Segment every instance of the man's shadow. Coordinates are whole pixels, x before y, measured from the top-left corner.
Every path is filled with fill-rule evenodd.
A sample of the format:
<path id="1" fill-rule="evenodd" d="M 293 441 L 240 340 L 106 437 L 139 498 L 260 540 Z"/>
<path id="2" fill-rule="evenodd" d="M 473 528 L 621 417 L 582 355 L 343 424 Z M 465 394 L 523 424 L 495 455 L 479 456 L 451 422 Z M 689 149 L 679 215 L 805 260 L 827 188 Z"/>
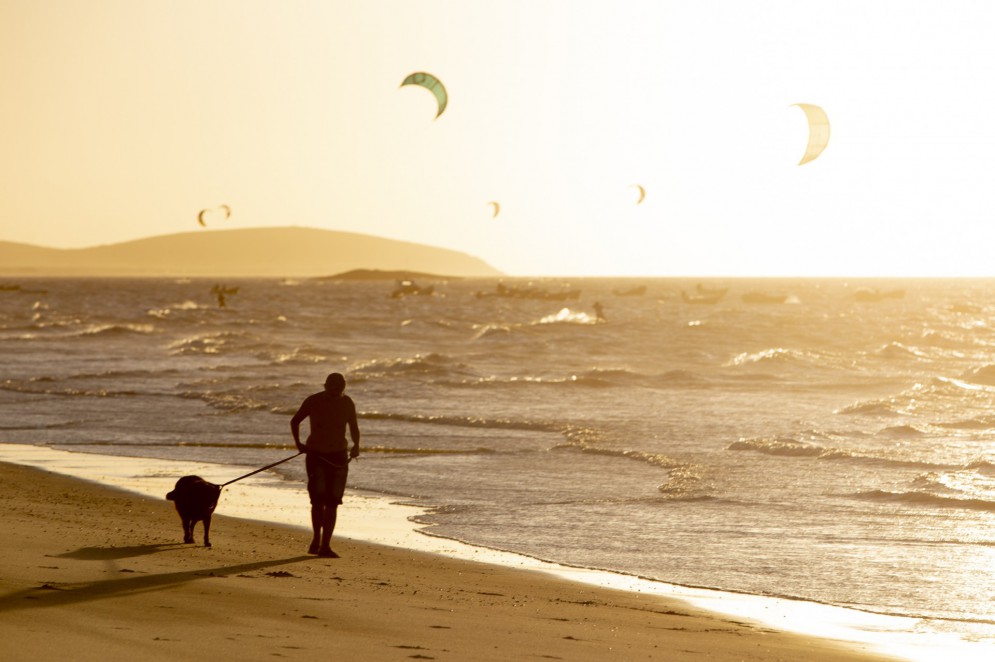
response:
<path id="1" fill-rule="evenodd" d="M 286 565 L 308 560 L 313 561 L 315 557 L 305 555 L 225 567 L 207 568 L 171 573 L 137 576 L 64 586 L 43 585 L 23 590 L 0 597 L 0 612 L 70 605 L 166 589 L 204 578 L 224 577 Z M 97 554 L 102 549 L 106 552 L 115 548 L 83 548 L 61 556 L 65 558 L 78 558 L 74 554 Z M 151 548 L 169 548 L 169 545 L 151 545 L 127 548 L 117 548 L 131 551 Z M 91 558 L 108 560 L 107 556 L 87 556 Z M 152 553 L 162 549 L 154 550 L 140 553 Z"/>
<path id="2" fill-rule="evenodd" d="M 187 543 L 177 542 L 175 543 L 156 544 L 122 547 L 84 547 L 71 552 L 56 555 L 52 558 L 64 558 L 78 560 L 117 560 L 142 556 L 164 551 L 175 550 L 191 546 Z"/>

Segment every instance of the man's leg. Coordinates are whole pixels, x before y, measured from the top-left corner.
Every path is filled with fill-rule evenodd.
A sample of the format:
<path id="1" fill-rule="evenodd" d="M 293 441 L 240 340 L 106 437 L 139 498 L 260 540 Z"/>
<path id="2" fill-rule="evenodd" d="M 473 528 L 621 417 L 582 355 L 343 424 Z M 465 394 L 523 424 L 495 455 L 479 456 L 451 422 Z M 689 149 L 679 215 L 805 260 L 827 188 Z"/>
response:
<path id="1" fill-rule="evenodd" d="M 337 516 L 337 505 L 325 505 L 321 518 L 321 530 L 319 555 L 334 555 L 330 548 L 330 541 L 335 527 Z"/>
<path id="2" fill-rule="evenodd" d="M 322 534 L 323 521 L 326 509 L 324 505 L 317 504 L 312 504 L 311 511 L 311 519 L 313 531 L 313 537 L 309 547 L 308 552 L 316 555 L 319 551 L 319 546 Z"/>
<path id="3" fill-rule="evenodd" d="M 337 554 L 331 550 L 330 543 L 336 523 L 338 505 L 342 503 L 342 498 L 344 493 L 347 476 L 347 469 L 348 461 L 346 460 L 344 465 L 326 474 L 327 488 L 324 512 L 321 517 L 321 536 L 319 552 L 319 556 L 337 558 Z"/>

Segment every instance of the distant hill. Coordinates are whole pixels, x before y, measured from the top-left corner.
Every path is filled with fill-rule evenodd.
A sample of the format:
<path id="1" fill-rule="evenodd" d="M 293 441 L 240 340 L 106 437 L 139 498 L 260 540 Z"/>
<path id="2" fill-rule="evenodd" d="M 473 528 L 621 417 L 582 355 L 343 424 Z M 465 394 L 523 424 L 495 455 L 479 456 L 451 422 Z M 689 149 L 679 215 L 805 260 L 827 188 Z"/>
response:
<path id="1" fill-rule="evenodd" d="M 318 280 L 344 280 L 348 281 L 359 280 L 443 280 L 449 277 L 437 274 L 399 270 L 357 269 L 342 273 L 321 277 Z"/>
<path id="2" fill-rule="evenodd" d="M 190 232 L 80 249 L 58 249 L 0 241 L 0 276 L 178 276 L 233 277 L 316 277 L 361 269 L 426 272 L 455 276 L 497 276 L 502 274 L 481 259 L 453 250 L 353 233 L 297 227 L 283 227 Z"/>

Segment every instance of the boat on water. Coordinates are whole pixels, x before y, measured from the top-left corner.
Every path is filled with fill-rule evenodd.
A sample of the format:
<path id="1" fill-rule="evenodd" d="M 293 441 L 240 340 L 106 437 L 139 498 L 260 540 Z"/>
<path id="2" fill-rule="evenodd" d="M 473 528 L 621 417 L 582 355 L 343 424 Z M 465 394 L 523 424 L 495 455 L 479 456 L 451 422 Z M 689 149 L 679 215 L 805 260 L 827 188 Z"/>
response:
<path id="1" fill-rule="evenodd" d="M 755 304 L 782 304 L 787 300 L 788 296 L 787 294 L 770 294 L 762 292 L 751 292 L 744 293 L 741 298 L 744 303 Z"/>
<path id="2" fill-rule="evenodd" d="M 685 291 L 682 290 L 681 294 L 683 302 L 690 304 L 714 304 L 721 300 L 725 293 L 724 291 L 720 293 L 690 295 Z"/>
<path id="3" fill-rule="evenodd" d="M 434 285 L 424 286 L 420 286 L 412 280 L 406 279 L 397 281 L 397 285 L 390 295 L 393 298 L 399 298 L 410 295 L 432 295 L 434 292 Z"/>
<path id="4" fill-rule="evenodd" d="M 876 289 L 862 288 L 854 291 L 854 299 L 858 302 L 878 302 L 887 299 L 903 299 L 905 296 L 905 289 L 895 289 L 883 291 Z"/>

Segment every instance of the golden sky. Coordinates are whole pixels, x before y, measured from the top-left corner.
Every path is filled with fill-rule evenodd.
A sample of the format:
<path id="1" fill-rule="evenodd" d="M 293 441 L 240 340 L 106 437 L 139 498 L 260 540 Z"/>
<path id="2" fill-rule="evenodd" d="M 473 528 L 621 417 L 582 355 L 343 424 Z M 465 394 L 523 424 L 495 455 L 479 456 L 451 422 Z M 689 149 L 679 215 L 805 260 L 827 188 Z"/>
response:
<path id="1" fill-rule="evenodd" d="M 433 1 L 1 0 L 0 16 L 0 239 L 60 247 L 81 247 L 190 230 L 295 225 L 359 232 L 466 251 L 513 275 L 687 275 L 962 276 L 995 275 L 995 160 L 995 84 L 995 2 L 975 1 L 542 1 Z M 833 127 L 829 146 L 817 159 L 799 167 L 809 129 L 797 102 L 823 107 Z M 433 95 L 399 83 L 416 70 L 438 75 L 449 92 L 449 108 L 436 120 Z M 221 204 L 231 205 L 232 217 L 200 229 L 197 212 Z M 501 202 L 497 219 L 489 201 Z"/>

